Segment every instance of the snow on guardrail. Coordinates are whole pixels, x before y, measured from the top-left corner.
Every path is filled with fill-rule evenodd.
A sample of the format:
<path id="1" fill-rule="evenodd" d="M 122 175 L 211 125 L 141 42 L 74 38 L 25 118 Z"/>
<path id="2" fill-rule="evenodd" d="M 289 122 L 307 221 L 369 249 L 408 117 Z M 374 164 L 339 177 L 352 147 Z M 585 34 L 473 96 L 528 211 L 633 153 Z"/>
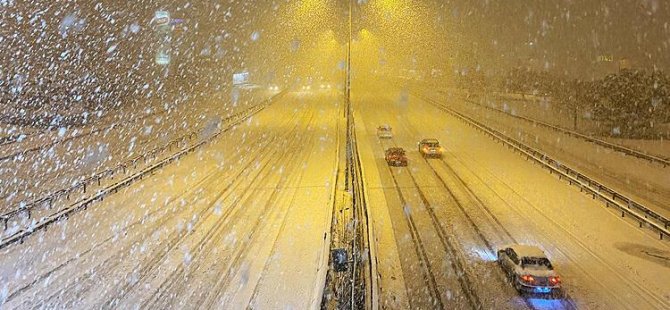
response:
<path id="1" fill-rule="evenodd" d="M 603 147 L 608 148 L 621 153 L 662 165 L 664 168 L 670 166 L 670 159 L 663 158 L 632 149 L 621 145 L 602 140 L 558 126 L 548 123 L 523 116 L 511 114 L 499 109 L 478 103 L 470 99 L 464 99 L 465 101 L 493 111 L 494 111 L 535 124 L 578 138 L 594 143 Z"/>
<path id="2" fill-rule="evenodd" d="M 17 208 L 0 215 L 0 219 L 4 224 L 4 231 L 9 229 L 8 224 L 11 219 L 21 215 L 26 215 L 30 220 L 33 208 L 45 206 L 50 209 L 53 202 L 65 196 L 69 200 L 69 195 L 81 189 L 84 194 L 93 182 L 100 186 L 102 179 L 112 177 L 121 171 L 125 174 L 131 166 L 136 168 L 138 162 L 142 160 L 146 163 L 155 158 L 161 153 L 174 147 L 178 147 L 184 142 L 191 140 L 195 137 L 203 135 L 203 139 L 192 145 L 186 147 L 133 174 L 98 191 L 90 197 L 86 197 L 70 205 L 25 226 L 20 228 L 16 227 L 8 236 L 0 239 L 0 250 L 14 243 L 19 242 L 36 231 L 43 229 L 75 212 L 86 208 L 91 204 L 135 182 L 200 147 L 206 144 L 225 132 L 266 108 L 274 100 L 287 92 L 283 91 L 273 96 L 264 102 L 246 110 L 232 115 L 223 120 L 228 123 L 226 127 L 212 134 L 208 135 L 202 130 L 190 132 L 178 138 L 171 141 L 162 147 L 158 147 L 146 153 L 125 161 L 113 168 L 107 169 L 73 185 L 66 189 L 62 189 L 28 203 L 22 203 Z"/>
<path id="3" fill-rule="evenodd" d="M 427 102 L 487 134 L 495 139 L 525 155 L 527 159 L 531 159 L 549 169 L 550 173 L 556 172 L 560 178 L 566 178 L 571 185 L 575 185 L 579 187 L 581 191 L 585 191 L 592 195 L 594 199 L 597 197 L 604 201 L 607 207 L 613 206 L 620 211 L 622 217 L 628 216 L 632 217 L 638 221 L 640 227 L 646 226 L 659 234 L 659 238 L 670 237 L 670 230 L 668 230 L 670 223 L 668 219 L 652 210 L 617 192 L 581 173 L 569 167 L 564 165 L 545 154 L 525 144 L 479 122 L 474 119 L 445 106 L 429 98 L 422 96 L 416 95 Z"/>

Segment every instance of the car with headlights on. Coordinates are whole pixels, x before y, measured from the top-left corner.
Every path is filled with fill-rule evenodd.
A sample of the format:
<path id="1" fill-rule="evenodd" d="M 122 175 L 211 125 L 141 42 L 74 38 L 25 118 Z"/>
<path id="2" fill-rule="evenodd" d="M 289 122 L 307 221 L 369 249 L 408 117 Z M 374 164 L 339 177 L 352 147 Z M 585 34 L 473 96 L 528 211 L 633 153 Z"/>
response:
<path id="1" fill-rule="evenodd" d="M 516 244 L 503 247 L 498 252 L 498 262 L 514 287 L 522 294 L 550 296 L 551 297 L 560 297 L 562 294 L 562 284 L 561 279 L 554 269 L 550 261 L 542 250 L 538 247 L 527 245 Z"/>
<path id="2" fill-rule="evenodd" d="M 438 140 L 436 139 L 422 139 L 418 144 L 418 150 L 420 154 L 424 157 L 431 157 L 438 158 L 442 157 L 443 150 Z"/>

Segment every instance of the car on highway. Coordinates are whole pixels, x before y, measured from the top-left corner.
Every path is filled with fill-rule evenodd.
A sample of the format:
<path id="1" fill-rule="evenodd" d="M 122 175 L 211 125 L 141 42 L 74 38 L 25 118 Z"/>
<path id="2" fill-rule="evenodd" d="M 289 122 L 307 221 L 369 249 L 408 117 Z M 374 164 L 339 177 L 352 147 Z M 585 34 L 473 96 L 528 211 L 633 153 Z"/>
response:
<path id="1" fill-rule="evenodd" d="M 562 293 L 562 283 L 560 278 L 554 269 L 550 261 L 542 250 L 535 246 L 515 244 L 503 247 L 498 252 L 498 262 L 514 287 L 522 294 L 550 296 L 551 297 L 559 297 Z"/>
<path id="2" fill-rule="evenodd" d="M 268 90 L 273 91 L 279 91 L 279 86 L 275 84 L 271 84 L 268 86 Z"/>
<path id="3" fill-rule="evenodd" d="M 422 139 L 418 144 L 418 150 L 420 154 L 424 157 L 433 157 L 438 158 L 442 157 L 443 150 L 438 140 L 436 139 Z"/>
<path id="4" fill-rule="evenodd" d="M 383 139 L 389 139 L 393 138 L 392 126 L 391 128 L 391 126 L 387 124 L 384 124 L 377 127 L 377 134 L 378 138 Z"/>
<path id="5" fill-rule="evenodd" d="M 389 166 L 406 166 L 408 165 L 408 161 L 404 149 L 399 147 L 394 147 L 387 149 L 385 152 L 385 159 Z"/>

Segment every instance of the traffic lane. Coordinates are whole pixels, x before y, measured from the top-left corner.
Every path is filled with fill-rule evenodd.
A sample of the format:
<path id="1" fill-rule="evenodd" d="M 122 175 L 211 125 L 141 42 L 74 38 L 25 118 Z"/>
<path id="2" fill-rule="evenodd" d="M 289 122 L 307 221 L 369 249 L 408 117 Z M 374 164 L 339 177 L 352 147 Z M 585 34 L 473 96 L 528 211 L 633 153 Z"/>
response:
<path id="1" fill-rule="evenodd" d="M 429 275 L 425 268 L 422 255 L 417 251 L 417 244 L 410 229 L 404 207 L 392 181 L 388 166 L 383 157 L 383 147 L 377 137 L 376 128 L 379 124 L 377 120 L 379 116 L 388 124 L 388 119 L 385 113 L 376 114 L 369 111 L 382 112 L 376 94 L 365 94 L 366 96 L 356 96 L 355 105 L 357 118 L 357 122 L 363 122 L 367 131 L 357 131 L 357 137 L 360 143 L 367 143 L 365 147 L 372 148 L 374 161 L 367 161 L 375 164 L 362 167 L 368 174 L 372 171 L 377 171 L 379 178 L 379 189 L 384 196 L 385 206 L 371 206 L 377 208 L 385 208 L 389 215 L 393 229 L 395 244 L 400 262 L 408 304 L 414 308 L 429 309 L 435 307 L 434 292 L 427 284 Z"/>
<path id="2" fill-rule="evenodd" d="M 134 299 L 143 300 L 143 306 L 154 308 L 163 308 L 175 304 L 183 306 L 209 307 L 229 288 L 231 276 L 244 267 L 243 259 L 249 255 L 249 246 L 257 242 L 265 242 L 274 238 L 268 234 L 268 220 L 274 218 L 284 210 L 284 205 L 278 204 L 291 188 L 291 179 L 297 179 L 294 173 L 281 174 L 276 171 L 285 166 L 288 171 L 293 171 L 299 158 L 289 158 L 290 154 L 285 147 L 283 154 L 271 154 L 270 164 L 265 167 L 264 173 L 241 189 L 230 192 L 230 196 L 222 197 L 221 204 L 230 207 L 230 212 L 224 211 L 223 217 L 212 217 L 211 228 L 200 230 L 202 236 L 188 236 L 190 240 L 185 240 L 182 250 L 187 247 L 186 253 L 193 257 L 182 267 L 180 251 L 172 251 L 172 261 L 165 260 L 157 271 L 150 285 L 145 284 L 143 288 L 135 293 L 136 297 L 127 299 L 131 306 Z M 208 289 L 200 290 L 197 295 L 188 297 L 193 283 L 206 285 Z M 183 268 L 177 273 L 169 268 L 175 265 Z M 290 148 L 300 148 L 300 143 L 292 143 Z M 188 278 L 189 282 L 181 283 L 183 278 Z M 253 253 L 255 258 L 262 259 L 257 253 Z M 240 282 L 239 285 L 246 286 L 247 282 Z M 201 274 L 202 271 L 207 271 L 207 274 Z"/>
<path id="3" fill-rule="evenodd" d="M 370 245 L 376 247 L 375 251 L 377 255 L 377 268 L 379 291 L 379 303 L 382 308 L 389 309 L 403 309 L 410 308 L 409 296 L 414 294 L 409 294 L 403 272 L 400 255 L 396 242 L 395 223 L 389 212 L 389 203 L 386 199 L 386 192 L 383 185 L 381 174 L 386 175 L 383 165 L 377 165 L 378 160 L 384 162 L 379 156 L 376 147 L 377 140 L 374 128 L 368 129 L 362 121 L 356 121 L 356 134 L 358 138 L 358 149 L 361 160 L 368 206 L 373 233 L 374 242 Z M 355 113 L 355 120 L 362 120 L 361 114 Z M 404 252 L 402 258 L 406 258 Z"/>
<path id="4" fill-rule="evenodd" d="M 612 188 L 623 193 L 659 213 L 665 216 L 670 216 L 670 209 L 666 206 L 670 205 L 670 173 L 656 164 L 620 153 L 604 147 L 539 126 L 534 126 L 526 122 L 514 119 L 510 116 L 453 98 L 453 107 L 458 109 L 485 121 L 495 128 L 534 147 L 538 147 L 558 160 L 590 176 Z"/>
<path id="5" fill-rule="evenodd" d="M 152 236 L 148 232 L 144 232 L 142 227 L 132 226 L 143 221 L 143 215 L 162 210 L 154 203 L 157 197 L 168 197 L 187 190 L 211 170 L 228 168 L 229 172 L 235 170 L 235 166 L 243 163 L 244 154 L 255 146 L 254 136 L 259 146 L 266 142 L 272 132 L 280 133 L 284 131 L 283 126 L 291 125 L 290 120 L 284 121 L 285 125 L 269 125 L 282 120 L 275 117 L 285 111 L 291 111 L 278 106 L 265 113 L 261 113 L 250 122 L 240 126 L 206 149 L 201 149 L 198 154 L 186 157 L 177 164 L 171 166 L 160 172 L 166 176 L 160 179 L 150 178 L 125 190 L 124 192 L 106 199 L 106 204 L 97 205 L 90 209 L 65 221 L 62 236 L 54 234 L 55 229 L 46 232 L 43 241 L 36 242 L 42 238 L 29 238 L 24 245 L 7 249 L 2 257 L 13 263 L 4 264 L 6 273 L 10 273 L 14 270 L 43 270 L 39 274 L 47 274 L 62 264 L 74 268 L 74 264 L 66 264 L 70 259 L 99 246 L 96 242 L 108 238 L 118 238 L 118 234 L 135 234 L 145 238 Z M 35 261 L 21 260 L 22 256 L 37 255 L 49 257 L 46 264 L 31 264 Z M 90 238 L 76 238 L 80 235 L 77 231 L 84 231 Z M 173 204 L 172 211 L 180 210 L 179 204 Z M 231 148 L 230 144 L 243 146 L 243 148 Z M 180 198 L 179 203 L 189 202 Z M 64 241 L 72 239 L 75 243 Z M 67 227 L 75 227 L 76 231 Z M 239 157 L 235 159 L 236 152 Z M 226 156 L 230 152 L 230 158 Z M 131 231 L 125 231 L 130 227 Z"/>
<path id="6" fill-rule="evenodd" d="M 419 206 L 411 214 L 415 215 L 418 225 L 428 229 L 422 234 L 433 240 L 428 244 L 434 244 L 428 249 L 442 251 L 443 259 L 439 260 L 439 266 L 450 260 L 458 260 L 463 266 L 464 270 L 454 271 L 452 266 L 445 266 L 448 274 L 435 277 L 441 280 L 442 276 L 451 278 L 450 285 L 451 298 L 457 297 L 462 289 L 454 276 L 454 272 L 467 274 L 468 279 L 461 281 L 470 281 L 475 291 L 471 294 L 477 295 L 485 307 L 516 309 L 527 307 L 523 302 L 519 300 L 518 295 L 505 281 L 505 277 L 491 260 L 483 260 L 478 252 L 472 249 L 482 248 L 482 242 L 475 234 L 475 229 L 465 224 L 467 220 L 456 209 L 455 202 L 445 194 L 446 190 L 434 179 L 434 175 L 428 163 L 418 154 L 417 143 L 421 138 L 425 138 L 402 117 L 391 117 L 401 114 L 398 105 L 394 104 L 387 96 L 384 101 L 386 106 L 376 106 L 370 103 L 363 103 L 366 107 L 371 106 L 375 112 L 373 117 L 366 119 L 378 124 L 385 122 L 391 125 L 395 130 L 393 139 L 386 140 L 376 139 L 382 147 L 378 152 L 379 156 L 383 156 L 383 149 L 393 146 L 400 146 L 406 149 L 410 166 L 397 175 L 405 181 L 400 183 L 401 188 L 411 191 L 404 196 L 417 197 L 419 190 L 426 198 L 429 206 L 425 206 L 423 201 L 416 201 L 410 206 Z M 456 253 L 450 254 L 439 244 L 443 241 L 435 239 L 437 228 L 447 232 L 447 236 L 457 236 L 457 238 L 445 238 L 444 242 L 453 243 Z M 426 207 L 430 207 L 433 211 L 438 222 L 434 224 L 427 214 Z M 456 306 L 463 306 L 464 300 L 460 299 Z M 407 206 L 405 211 L 410 212 L 414 209 Z M 379 96 L 375 96 L 377 100 L 382 100 Z M 382 165 L 387 166 L 384 161 Z"/>
<path id="7" fill-rule="evenodd" d="M 303 309 L 321 305 L 321 292 L 324 284 L 330 247 L 326 237 L 331 228 L 331 216 L 335 197 L 332 196 L 337 172 L 338 153 L 337 149 L 338 121 L 342 114 L 341 104 L 343 99 L 339 96 L 326 98 L 316 104 L 317 110 L 308 130 L 311 134 L 311 142 L 298 152 L 305 157 L 296 168 L 299 173 L 296 191 L 291 198 L 284 218 L 276 223 L 279 231 L 274 240 L 272 249 L 262 269 L 258 268 L 260 277 L 253 290 L 246 290 L 247 305 L 255 308 L 292 307 Z M 288 275 L 292 281 L 284 281 Z M 227 305 L 225 301 L 219 305 Z"/>
<path id="8" fill-rule="evenodd" d="M 588 287 L 577 288 L 569 293 L 579 302 L 594 304 L 618 300 L 622 304 L 647 304 L 651 307 L 666 303 L 658 298 L 665 294 L 656 274 L 667 272 L 648 260 L 644 261 L 618 250 L 616 244 L 622 239 L 634 244 L 653 244 L 652 248 L 663 251 L 669 246 L 659 241 L 651 234 L 628 223 L 609 212 L 598 202 L 579 192 L 573 187 L 549 174 L 541 168 L 527 162 L 517 155 L 429 105 L 415 98 L 413 111 L 415 115 L 409 119 L 418 128 L 423 128 L 438 137 L 449 150 L 445 159 L 453 158 L 461 161 L 474 171 L 473 179 L 488 177 L 473 188 L 480 189 L 477 196 L 499 198 L 489 203 L 500 220 L 505 223 L 504 227 L 518 230 L 513 234 L 517 240 L 542 245 L 551 257 L 557 257 L 559 269 L 571 268 L 565 281 L 573 280 Z M 579 268 L 581 257 L 589 257 L 588 268 Z M 606 288 L 593 279 L 610 279 Z M 486 191 L 493 183 L 498 192 L 491 193 Z M 561 227 L 551 235 L 547 227 Z M 617 270 L 615 279 L 611 278 L 612 269 Z M 631 295 L 634 290 L 641 298 Z M 434 123 L 425 121 L 435 117 Z M 517 206 L 525 207 L 515 212 Z M 639 279 L 641 274 L 645 274 L 644 279 Z M 571 206 L 585 206 L 577 209 Z M 600 219 L 586 221 L 581 219 Z M 617 237 L 609 238 L 613 233 Z"/>
<path id="9" fill-rule="evenodd" d="M 258 267 L 269 261 L 281 260 L 282 255 L 272 254 L 262 255 L 253 249 L 259 248 L 264 249 L 272 248 L 276 241 L 285 240 L 278 235 L 282 228 L 301 226 L 294 221 L 286 219 L 293 214 L 302 214 L 303 212 L 288 212 L 299 207 L 292 205 L 297 192 L 298 198 L 305 188 L 309 191 L 317 189 L 317 185 L 303 186 L 298 185 L 303 178 L 305 158 L 313 153 L 307 150 L 315 145 L 316 137 L 323 138 L 328 134 L 320 135 L 314 124 L 321 124 L 326 116 L 323 111 L 311 105 L 318 106 L 313 102 L 308 102 L 310 113 L 295 121 L 301 129 L 287 137 L 290 143 L 281 150 L 284 156 L 276 158 L 270 175 L 262 178 L 259 184 L 251 186 L 250 191 L 274 187 L 273 193 L 266 199 L 255 202 L 235 203 L 246 216 L 238 220 L 233 220 L 234 227 L 216 234 L 221 240 L 213 241 L 213 249 L 209 252 L 220 253 L 214 256 L 208 255 L 205 259 L 210 261 L 201 268 L 208 271 L 214 279 L 202 278 L 202 282 L 214 285 L 206 285 L 207 290 L 193 290 L 193 286 L 189 284 L 188 288 L 176 285 L 172 296 L 176 296 L 175 303 L 184 303 L 187 299 L 189 305 L 194 303 L 198 307 L 214 307 L 231 304 L 234 299 L 244 305 L 250 302 L 249 295 L 262 277 L 278 278 L 277 276 Z M 300 294 L 267 296 L 261 291 L 260 297 L 269 299 L 276 303 L 286 302 L 291 297 L 309 300 L 309 298 Z M 171 299 L 154 295 L 148 306 L 172 305 Z M 315 248 L 300 250 L 293 246 L 290 251 L 304 258 Z M 292 287 L 294 292 L 314 287 L 314 285 L 298 285 L 299 281 L 294 281 Z M 289 234 L 289 236 L 301 236 L 300 241 L 306 241 L 308 235 L 321 237 L 322 233 L 302 234 Z M 294 259 L 290 262 L 281 262 L 282 272 L 296 264 Z M 189 278 L 196 283 L 202 283 L 196 269 Z M 264 213 L 243 211 L 249 209 L 255 209 L 264 204 Z M 240 239 L 237 244 L 229 245 L 231 235 L 235 240 Z M 309 263 L 302 263 L 299 268 L 308 269 Z M 267 178 L 276 178 L 278 183 L 271 182 L 267 183 Z M 246 294 L 247 300 L 236 298 Z M 323 225 L 322 230 L 327 231 L 329 226 Z M 255 200 L 256 194 L 251 193 L 250 197 Z M 310 278 L 304 275 L 303 279 Z"/>

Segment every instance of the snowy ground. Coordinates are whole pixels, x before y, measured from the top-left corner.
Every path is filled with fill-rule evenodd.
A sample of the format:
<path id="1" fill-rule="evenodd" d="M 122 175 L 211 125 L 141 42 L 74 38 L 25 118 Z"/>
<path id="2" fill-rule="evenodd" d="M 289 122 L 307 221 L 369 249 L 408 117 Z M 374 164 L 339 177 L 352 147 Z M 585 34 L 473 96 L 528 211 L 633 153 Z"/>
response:
<path id="1" fill-rule="evenodd" d="M 333 92 L 291 92 L 261 113 L 192 154 L 58 224 L 0 251 L 0 297 L 4 308 L 115 308 L 272 309 L 279 308 L 302 309 L 319 307 L 325 267 L 338 156 L 337 134 L 342 128 L 341 98 Z M 380 306 L 386 309 L 467 309 L 479 304 L 485 309 L 670 309 L 670 292 L 666 279 L 670 278 L 670 244 L 605 208 L 602 204 L 449 115 L 402 90 L 372 84 L 354 85 L 353 102 L 356 112 L 358 144 L 366 182 L 378 271 Z M 557 300 L 521 298 L 506 281 L 495 259 L 497 247 L 514 242 L 536 245 L 544 249 L 562 276 L 567 297 Z M 427 137 L 438 138 L 446 150 L 443 160 L 420 158 L 415 143 Z M 385 147 L 400 146 L 408 151 L 408 168 L 389 168 L 382 158 Z M 383 141 L 376 137 L 375 128 L 385 122 L 394 127 L 395 138 Z"/>
<path id="2" fill-rule="evenodd" d="M 496 93 L 492 94 L 477 94 L 473 100 L 482 101 L 482 104 L 502 110 L 509 114 L 527 117 L 533 119 L 554 125 L 574 131 L 574 122 L 572 112 L 566 109 L 562 109 L 549 98 L 527 96 L 523 99 L 520 95 L 512 94 L 507 94 Z M 657 139 L 653 140 L 600 137 L 600 133 L 596 123 L 585 115 L 579 115 L 577 121 L 577 127 L 576 131 L 583 134 L 592 135 L 606 141 L 628 147 L 648 154 L 655 155 L 662 158 L 670 158 L 670 141 L 662 139 Z M 445 93 L 463 93 L 456 89 L 450 89 Z"/>
<path id="3" fill-rule="evenodd" d="M 504 114 L 484 108 L 476 104 L 466 102 L 459 96 L 452 94 L 435 93 L 432 97 L 443 101 L 453 108 L 477 119 L 492 127 L 543 151 L 552 157 L 579 171 L 628 196 L 661 214 L 670 217 L 670 167 L 666 167 L 653 163 L 599 146 L 581 139 L 558 133 L 552 130 L 525 122 Z"/>
<path id="4" fill-rule="evenodd" d="M 380 178 L 368 177 L 368 192 L 377 193 L 373 206 L 378 214 L 388 213 L 393 232 L 383 231 L 388 222 L 379 221 L 376 228 L 387 249 L 378 249 L 379 253 L 400 253 L 397 260 L 391 255 L 378 258 L 388 263 L 379 265 L 382 290 L 380 304 L 391 305 L 395 302 L 407 302 L 411 308 L 432 308 L 440 303 L 447 308 L 469 308 L 471 304 L 453 266 L 458 262 L 462 264 L 476 299 L 486 308 L 536 308 L 643 309 L 664 309 L 670 307 L 670 290 L 665 279 L 670 277 L 670 246 L 648 231 L 640 229 L 606 209 L 601 202 L 596 201 L 468 126 L 405 92 L 384 90 L 366 93 L 354 92 L 354 101 L 363 121 L 366 134 L 359 134 L 373 151 L 374 166 L 369 159 L 365 168 L 367 177 L 376 170 Z M 567 298 L 562 300 L 523 299 L 505 281 L 495 261 L 495 250 L 500 246 L 514 242 L 538 245 L 546 251 L 564 280 Z M 443 161 L 434 159 L 424 160 L 417 153 L 416 144 L 421 138 L 438 138 L 447 150 Z M 404 147 L 409 155 L 409 168 L 388 168 L 383 159 L 383 149 L 393 145 Z M 373 129 L 381 123 L 389 123 L 395 129 L 395 138 L 390 141 L 379 141 Z M 395 279 L 404 279 L 405 286 L 394 284 Z M 395 244 L 388 243 L 390 233 L 394 234 Z"/>
<path id="5" fill-rule="evenodd" d="M 3 251 L 0 260 L 1 296 L 7 308 L 45 307 L 86 308 L 204 308 L 239 307 L 270 308 L 284 307 L 302 309 L 320 303 L 321 278 L 325 271 L 322 258 L 328 254 L 324 239 L 330 228 L 332 181 L 335 174 L 337 121 L 340 115 L 338 95 L 321 93 L 313 96 L 293 93 L 197 152 L 55 226 Z"/>
<path id="6" fill-rule="evenodd" d="M 78 128 L 65 128 L 35 133 L 20 141 L 0 146 L 0 212 L 5 212 L 16 207 L 20 202 L 35 200 L 52 191 L 67 188 L 83 178 L 115 166 L 124 161 L 145 153 L 191 131 L 210 128 L 213 132 L 225 116 L 247 109 L 272 95 L 272 93 L 262 91 L 253 93 L 244 93 L 234 98 L 228 94 L 217 93 L 208 100 L 184 100 L 174 103 L 148 102 L 147 107 L 134 105 L 120 110 L 115 114 L 104 118 L 94 124 Z M 165 104 L 170 105 L 170 109 L 165 108 Z"/>

